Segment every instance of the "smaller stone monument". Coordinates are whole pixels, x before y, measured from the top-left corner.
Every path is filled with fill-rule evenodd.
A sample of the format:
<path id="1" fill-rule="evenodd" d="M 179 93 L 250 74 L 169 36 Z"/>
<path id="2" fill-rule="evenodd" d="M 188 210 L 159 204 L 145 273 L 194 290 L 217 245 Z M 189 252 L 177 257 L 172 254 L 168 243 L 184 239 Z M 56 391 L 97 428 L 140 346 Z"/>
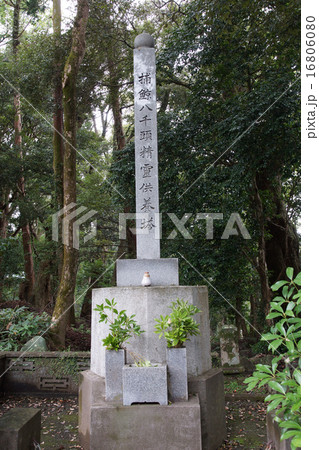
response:
<path id="1" fill-rule="evenodd" d="M 221 363 L 224 373 L 236 373 L 243 372 L 244 368 L 240 364 L 238 340 L 237 327 L 233 325 L 223 325 L 219 333 L 220 340 Z"/>

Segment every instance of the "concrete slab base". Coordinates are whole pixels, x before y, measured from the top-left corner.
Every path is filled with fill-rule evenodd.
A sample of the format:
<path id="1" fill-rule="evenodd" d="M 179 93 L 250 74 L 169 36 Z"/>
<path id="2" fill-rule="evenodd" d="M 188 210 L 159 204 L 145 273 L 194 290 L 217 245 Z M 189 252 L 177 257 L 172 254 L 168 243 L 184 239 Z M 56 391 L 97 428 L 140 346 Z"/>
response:
<path id="1" fill-rule="evenodd" d="M 154 333 L 155 318 L 171 313 L 170 304 L 178 298 L 197 306 L 202 312 L 195 315 L 194 319 L 199 323 L 200 335 L 191 337 L 186 343 L 187 353 L 187 371 L 189 376 L 197 376 L 211 369 L 209 312 L 208 301 L 208 291 L 206 286 L 151 286 L 149 287 L 114 287 L 94 289 L 92 297 L 91 358 L 91 370 L 100 376 L 105 377 L 105 349 L 101 341 L 109 333 L 107 324 L 99 322 L 100 318 L 99 312 L 94 311 L 97 304 L 104 303 L 105 299 L 115 299 L 118 310 L 125 310 L 129 316 L 135 314 L 135 319 L 145 332 L 139 336 L 134 336 L 129 339 L 129 344 L 125 343 L 127 364 L 134 363 L 132 352 L 153 363 L 166 364 L 166 339 L 159 339 L 158 335 Z"/>
<path id="2" fill-rule="evenodd" d="M 40 444 L 41 416 L 41 410 L 36 408 L 12 408 L 0 418 L 0 448 L 3 450 L 28 450 L 34 447 L 34 442 Z"/>
<path id="3" fill-rule="evenodd" d="M 245 368 L 241 365 L 237 365 L 239 366 L 232 366 L 226 367 L 228 366 L 223 366 L 222 369 L 224 374 L 232 374 L 243 373 L 245 372 Z"/>
<path id="4" fill-rule="evenodd" d="M 193 394 L 187 402 L 180 402 L 165 406 L 148 404 L 127 406 L 118 405 L 107 403 L 100 394 L 104 391 L 104 379 L 94 374 L 90 371 L 81 372 L 81 377 L 79 401 L 79 427 L 80 443 L 85 450 L 99 450 L 103 449 L 122 450 L 131 450 L 143 448 L 149 450 L 201 450 L 201 429 L 200 406 L 198 396 Z"/>
<path id="5" fill-rule="evenodd" d="M 80 442 L 85 450 L 99 450 L 103 448 L 111 449 L 129 450 L 143 448 L 150 450 L 177 450 L 182 449 L 197 450 L 213 450 L 218 448 L 226 437 L 225 406 L 223 376 L 221 369 L 212 369 L 198 377 L 194 377 L 189 380 L 189 401 L 173 403 L 167 406 L 157 405 L 143 405 L 123 406 L 119 404 L 106 403 L 104 395 L 104 378 L 97 375 L 90 371 L 81 372 L 79 395 L 79 428 Z"/>
<path id="6" fill-rule="evenodd" d="M 190 378 L 188 382 L 188 387 L 189 393 L 198 394 L 200 403 L 201 411 L 202 448 L 204 450 L 215 450 L 222 444 L 226 437 L 225 397 L 224 390 L 224 379 L 222 369 L 212 369 L 197 377 Z"/>
<path id="7" fill-rule="evenodd" d="M 179 282 L 178 258 L 160 258 L 158 259 L 119 259 L 116 264 L 116 270 L 117 286 L 141 286 L 141 282 L 144 274 L 144 272 L 149 272 L 152 286 L 168 286 L 173 285 L 178 286 Z"/>

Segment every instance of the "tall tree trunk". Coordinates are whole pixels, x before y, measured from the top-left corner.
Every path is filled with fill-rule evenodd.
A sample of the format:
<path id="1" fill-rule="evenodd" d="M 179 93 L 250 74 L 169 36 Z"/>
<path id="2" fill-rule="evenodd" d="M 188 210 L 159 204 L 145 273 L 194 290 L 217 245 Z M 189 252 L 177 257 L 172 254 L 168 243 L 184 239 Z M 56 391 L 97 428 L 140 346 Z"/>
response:
<path id="1" fill-rule="evenodd" d="M 64 151 L 63 134 L 63 119 L 62 88 L 62 66 L 61 43 L 61 5 L 60 0 L 53 0 L 53 30 L 55 42 L 55 56 L 54 91 L 54 105 L 53 122 L 54 126 L 53 137 L 53 165 L 55 180 L 55 192 L 57 209 L 61 209 L 63 205 L 63 155 Z"/>
<path id="2" fill-rule="evenodd" d="M 257 318 L 257 300 L 255 296 L 254 295 L 250 295 L 250 322 L 252 326 L 250 328 L 250 336 L 253 337 L 257 336 L 256 330 L 258 329 Z"/>
<path id="3" fill-rule="evenodd" d="M 61 42 L 61 0 L 53 0 L 53 12 L 52 19 L 53 27 L 54 47 L 53 100 L 54 104 L 53 117 L 53 160 L 54 182 L 54 210 L 57 211 L 63 207 L 63 158 L 64 152 L 63 129 L 62 79 L 62 67 L 63 69 Z M 38 272 L 36 277 L 35 294 L 35 304 L 42 309 L 53 302 L 52 285 L 52 273 L 56 274 L 54 278 L 60 280 L 62 271 L 63 255 L 62 243 L 58 242 L 47 254 L 46 260 L 40 262 Z M 59 222 L 59 231 L 58 236 L 62 234 L 61 225 Z"/>
<path id="4" fill-rule="evenodd" d="M 98 277 L 95 275 L 91 276 L 88 281 L 89 283 L 89 287 L 85 294 L 85 295 L 82 306 L 81 311 L 80 317 L 85 319 L 89 321 L 91 317 L 92 301 L 91 303 L 92 297 L 92 292 L 93 288 L 96 288 L 95 284 Z"/>
<path id="5" fill-rule="evenodd" d="M 105 110 L 105 114 L 104 116 L 104 111 L 101 106 L 100 112 L 102 128 L 102 132 L 101 135 L 104 139 L 105 138 L 107 129 L 108 117 L 108 111 L 110 110 Z"/>
<path id="6" fill-rule="evenodd" d="M 64 135 L 66 139 L 64 153 L 63 180 L 63 205 L 66 206 L 71 203 L 76 201 L 76 127 L 77 120 L 76 95 L 76 85 L 78 70 L 84 56 L 85 50 L 85 34 L 89 11 L 88 0 L 78 0 L 77 13 L 72 33 L 72 43 L 70 52 L 64 68 L 63 81 L 64 131 Z M 66 327 L 68 322 L 70 309 L 74 302 L 74 294 L 76 282 L 78 252 L 73 246 L 73 228 L 71 220 L 63 220 L 64 227 L 63 234 L 68 232 L 69 238 L 68 245 L 64 245 L 63 252 L 63 260 L 62 273 L 56 302 L 52 317 L 52 328 L 53 340 L 56 345 L 61 347 L 65 347 L 65 339 Z M 65 218 L 71 213 L 67 212 Z"/>
<path id="7" fill-rule="evenodd" d="M 0 220 L 0 241 L 4 240 L 7 236 L 8 218 L 10 213 L 9 204 L 9 193 L 5 191 L 2 197 L 0 207 L 1 211 Z M 1 272 L 1 268 L 0 270 L 0 303 L 3 299 L 4 277 L 4 273 Z M 3 261 L 2 257 L 2 253 L 0 251 L 0 269 Z"/>
<path id="8" fill-rule="evenodd" d="M 295 226 L 290 220 L 288 216 L 287 209 L 282 196 L 282 183 L 279 175 L 272 181 L 264 174 L 259 174 L 257 181 L 259 189 L 265 191 L 271 195 L 270 201 L 272 205 L 271 212 L 266 219 L 266 230 L 269 237 L 266 239 L 266 259 L 269 275 L 270 284 L 272 285 L 277 281 L 286 277 L 286 267 L 293 267 L 295 275 L 300 272 L 301 268 L 299 241 Z"/>
<path id="9" fill-rule="evenodd" d="M 51 281 L 51 263 L 52 263 L 51 259 L 46 259 L 40 262 L 39 267 L 37 273 L 35 287 L 35 306 L 44 311 L 47 307 L 51 308 L 53 305 L 53 299 Z"/>
<path id="10" fill-rule="evenodd" d="M 30 226 L 27 219 L 21 216 L 22 241 L 23 245 L 25 281 L 21 285 L 19 295 L 20 298 L 29 302 L 34 303 L 34 286 L 35 280 L 33 259 L 31 241 L 31 233 Z M 22 130 L 21 113 L 21 105 L 20 94 L 16 91 L 14 91 L 14 138 L 15 148 L 23 161 L 22 143 L 21 130 Z M 13 18 L 12 46 L 14 59 L 18 58 L 17 57 L 19 43 L 20 16 L 21 0 L 16 0 L 14 5 Z M 19 185 L 20 195 L 25 198 L 25 180 L 22 173 Z"/>
<path id="11" fill-rule="evenodd" d="M 260 311 L 261 315 L 258 321 L 261 325 L 266 322 L 265 321 L 266 316 L 269 312 L 270 303 L 271 299 L 271 291 L 269 285 L 268 276 L 268 272 L 266 260 L 266 250 L 265 227 L 265 221 L 262 201 L 260 197 L 257 185 L 256 176 L 253 179 L 253 193 L 255 212 L 257 221 L 259 225 L 258 253 L 257 262 L 257 270 L 259 277 L 260 281 L 261 293 L 261 306 Z"/>
<path id="12" fill-rule="evenodd" d="M 235 316 L 235 319 L 236 325 L 238 332 L 238 339 L 242 338 L 241 337 L 241 329 L 243 338 L 246 338 L 248 334 L 245 319 L 241 316 L 243 316 L 242 311 L 242 302 L 240 298 L 238 297 L 236 297 L 236 310 L 238 313 L 236 311 Z"/>

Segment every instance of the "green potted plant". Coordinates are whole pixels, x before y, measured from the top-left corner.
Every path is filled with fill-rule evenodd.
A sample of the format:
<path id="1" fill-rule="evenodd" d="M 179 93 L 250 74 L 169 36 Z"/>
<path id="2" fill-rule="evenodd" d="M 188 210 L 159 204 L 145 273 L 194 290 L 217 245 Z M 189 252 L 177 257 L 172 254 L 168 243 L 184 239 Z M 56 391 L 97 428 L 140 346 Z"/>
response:
<path id="1" fill-rule="evenodd" d="M 113 300 L 106 299 L 104 304 L 98 305 L 94 309 L 100 313 L 100 322 L 104 322 L 108 324 L 109 334 L 102 340 L 103 344 L 106 348 L 105 357 L 105 369 L 106 401 L 122 401 L 123 390 L 122 385 L 122 370 L 126 360 L 126 351 L 124 344 L 128 339 L 134 335 L 138 336 L 144 332 L 134 319 L 135 315 L 127 316 L 125 309 L 119 312 L 116 308 L 117 303 Z"/>
<path id="2" fill-rule="evenodd" d="M 187 359 L 185 343 L 192 336 L 200 335 L 199 328 L 199 324 L 194 320 L 193 316 L 201 312 L 197 306 L 190 304 L 182 299 L 177 299 L 177 301 L 172 303 L 170 307 L 172 311 L 170 315 L 163 316 L 161 315 L 159 319 L 155 319 L 156 323 L 155 328 L 155 333 L 159 334 L 159 338 L 164 337 L 167 343 L 166 356 L 169 377 L 168 382 L 168 388 L 171 401 L 188 400 L 187 373 Z"/>

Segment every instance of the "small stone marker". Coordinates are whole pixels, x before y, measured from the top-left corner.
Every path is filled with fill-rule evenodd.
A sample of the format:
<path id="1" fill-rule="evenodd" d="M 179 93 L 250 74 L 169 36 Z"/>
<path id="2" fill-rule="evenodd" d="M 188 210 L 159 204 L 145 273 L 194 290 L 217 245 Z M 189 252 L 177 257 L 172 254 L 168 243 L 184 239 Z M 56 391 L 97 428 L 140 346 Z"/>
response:
<path id="1" fill-rule="evenodd" d="M 239 351 L 237 333 L 237 327 L 230 325 L 225 325 L 221 328 L 220 335 L 220 340 L 221 362 L 223 368 L 239 366 L 240 362 L 239 355 Z"/>
<path id="2" fill-rule="evenodd" d="M 34 352 L 44 352 L 48 350 L 46 342 L 44 338 L 40 336 L 35 336 L 25 343 L 21 349 L 21 351 Z"/>

